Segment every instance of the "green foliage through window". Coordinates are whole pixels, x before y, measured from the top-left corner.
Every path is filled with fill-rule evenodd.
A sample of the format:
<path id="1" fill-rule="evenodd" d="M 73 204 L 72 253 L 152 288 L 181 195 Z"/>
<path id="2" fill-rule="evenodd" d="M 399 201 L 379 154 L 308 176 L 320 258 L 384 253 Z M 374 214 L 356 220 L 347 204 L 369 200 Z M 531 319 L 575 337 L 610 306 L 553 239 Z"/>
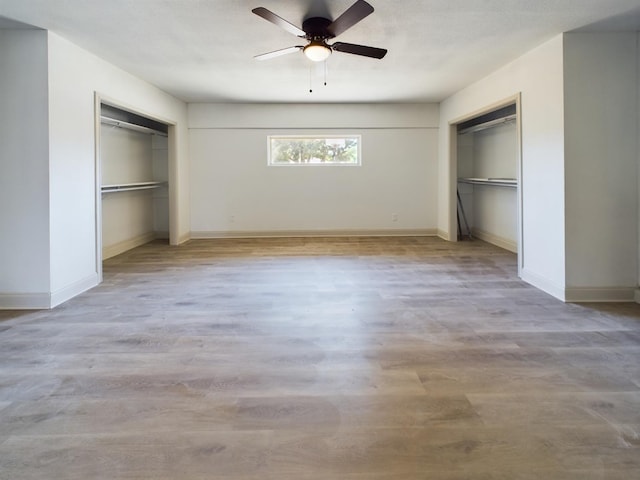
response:
<path id="1" fill-rule="evenodd" d="M 270 165 L 360 165 L 359 149 L 360 136 L 325 136 L 321 137 L 269 136 L 270 155 L 269 160 Z"/>

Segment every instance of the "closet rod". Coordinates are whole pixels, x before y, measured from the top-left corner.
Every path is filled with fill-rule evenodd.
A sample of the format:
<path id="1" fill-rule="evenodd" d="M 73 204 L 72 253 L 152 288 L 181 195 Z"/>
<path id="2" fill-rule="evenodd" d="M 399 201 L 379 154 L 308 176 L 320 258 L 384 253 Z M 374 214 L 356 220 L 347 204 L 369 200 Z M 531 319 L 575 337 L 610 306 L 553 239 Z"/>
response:
<path id="1" fill-rule="evenodd" d="M 498 186 L 518 188 L 517 179 L 509 178 L 458 178 L 458 182 L 473 185 L 481 185 Z"/>
<path id="2" fill-rule="evenodd" d="M 146 127 L 115 119 L 104 116 L 100 117 L 102 123 L 120 128 L 122 128 L 149 134 L 153 134 L 165 137 L 169 136 L 165 133 Z"/>
<path id="3" fill-rule="evenodd" d="M 464 134 L 468 133 L 481 131 L 499 125 L 508 123 L 516 120 L 516 115 L 514 114 L 508 116 L 496 119 L 483 123 L 475 125 L 459 131 L 458 134 Z"/>
<path id="4" fill-rule="evenodd" d="M 127 183 L 123 184 L 103 185 L 101 186 L 101 190 L 102 194 L 107 193 L 140 190 L 156 189 L 165 186 L 167 186 L 167 182 L 163 181 L 158 182 L 147 182 Z"/>

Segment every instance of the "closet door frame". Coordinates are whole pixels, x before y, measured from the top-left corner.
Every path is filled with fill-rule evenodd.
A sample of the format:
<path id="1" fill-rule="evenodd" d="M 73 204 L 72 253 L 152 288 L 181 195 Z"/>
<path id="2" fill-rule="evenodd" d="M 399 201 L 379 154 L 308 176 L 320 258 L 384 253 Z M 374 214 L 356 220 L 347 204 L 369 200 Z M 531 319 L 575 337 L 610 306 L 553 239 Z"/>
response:
<path id="1" fill-rule="evenodd" d="M 94 97 L 94 129 L 95 149 L 94 153 L 95 163 L 94 167 L 95 177 L 95 201 L 96 209 L 95 213 L 96 269 L 99 284 L 103 281 L 102 266 L 102 219 L 102 198 L 101 185 L 102 173 L 101 148 L 101 108 L 103 104 L 123 110 L 168 125 L 168 181 L 169 213 L 169 245 L 177 245 L 179 241 L 178 222 L 176 216 L 178 210 L 176 185 L 177 171 L 176 159 L 177 155 L 175 138 L 176 126 L 175 121 L 152 114 L 102 94 L 95 92 Z"/>
<path id="2" fill-rule="evenodd" d="M 457 166 L 458 162 L 457 145 L 457 128 L 459 124 L 510 105 L 516 105 L 517 165 L 517 229 L 517 262 L 518 274 L 520 278 L 524 259 L 525 246 L 523 242 L 523 192 L 522 185 L 523 181 L 522 154 L 521 102 L 521 93 L 514 95 L 457 118 L 449 122 L 449 241 L 457 241 L 457 181 L 458 177 Z"/>

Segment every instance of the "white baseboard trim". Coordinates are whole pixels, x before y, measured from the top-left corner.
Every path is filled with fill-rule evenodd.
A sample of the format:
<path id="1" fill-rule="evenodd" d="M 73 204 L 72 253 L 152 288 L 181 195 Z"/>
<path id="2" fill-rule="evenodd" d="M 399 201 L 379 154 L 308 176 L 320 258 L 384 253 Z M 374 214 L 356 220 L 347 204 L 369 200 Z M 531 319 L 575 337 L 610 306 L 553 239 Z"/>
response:
<path id="1" fill-rule="evenodd" d="M 399 230 L 336 230 L 288 231 L 198 231 L 191 232 L 191 239 L 234 238 L 280 238 L 303 237 L 364 237 L 397 236 L 436 236 L 438 232 L 434 229 Z"/>
<path id="2" fill-rule="evenodd" d="M 640 303 L 640 289 L 633 287 L 561 287 L 536 274 L 524 269 L 521 272 L 521 279 L 535 287 L 547 293 L 564 302 L 571 303 L 587 303 L 591 302 L 595 303 L 610 302 L 631 302 L 635 301 Z"/>
<path id="3" fill-rule="evenodd" d="M 95 273 L 85 278 L 51 293 L 46 292 L 22 294 L 20 293 L 0 293 L 0 310 L 44 310 L 53 308 L 90 289 L 99 284 L 98 274 Z"/>
<path id="4" fill-rule="evenodd" d="M 454 239 L 450 238 L 449 232 L 439 229 L 437 229 L 436 232 L 436 236 L 437 236 L 442 239 L 447 241 L 451 241 Z"/>
<path id="5" fill-rule="evenodd" d="M 49 309 L 51 304 L 51 297 L 49 293 L 30 293 L 26 294 L 14 293 L 0 293 L 0 310 L 34 310 Z"/>
<path id="6" fill-rule="evenodd" d="M 103 246 L 102 253 L 102 259 L 105 260 L 125 252 L 131 249 L 142 245 L 156 239 L 156 234 L 153 232 L 149 232 L 109 246 Z"/>
<path id="7" fill-rule="evenodd" d="M 509 251 L 513 253 L 518 253 L 518 249 L 517 242 L 495 235 L 482 229 L 472 228 L 472 236 L 479 239 Z"/>
<path id="8" fill-rule="evenodd" d="M 81 280 L 77 281 L 72 284 L 62 288 L 51 294 L 50 308 L 55 307 L 88 290 L 98 285 L 99 281 L 98 274 L 95 273 Z"/>
<path id="9" fill-rule="evenodd" d="M 527 270 L 528 269 L 523 268 L 520 273 L 520 278 L 524 281 L 535 287 L 564 302 L 565 301 L 565 288 L 557 285 L 545 278 Z"/>
<path id="10" fill-rule="evenodd" d="M 635 302 L 636 287 L 570 287 L 565 289 L 565 301 L 574 303 L 597 302 Z"/>
<path id="11" fill-rule="evenodd" d="M 188 241 L 192 238 L 192 234 L 190 231 L 179 236 L 175 245 L 179 245 L 184 243 Z"/>

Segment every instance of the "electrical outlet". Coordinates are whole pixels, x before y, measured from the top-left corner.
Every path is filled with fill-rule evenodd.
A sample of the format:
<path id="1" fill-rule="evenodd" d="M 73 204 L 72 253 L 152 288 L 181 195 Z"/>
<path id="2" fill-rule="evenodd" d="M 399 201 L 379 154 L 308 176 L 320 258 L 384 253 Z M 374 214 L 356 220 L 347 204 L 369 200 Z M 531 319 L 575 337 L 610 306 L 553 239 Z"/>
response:
<path id="1" fill-rule="evenodd" d="M 397 213 L 393 213 L 392 216 L 392 220 L 393 222 L 397 222 L 398 220 L 398 215 Z"/>
<path id="2" fill-rule="evenodd" d="M 232 225 L 235 221 L 235 215 L 230 215 L 229 218 L 229 223 L 232 223 Z"/>

